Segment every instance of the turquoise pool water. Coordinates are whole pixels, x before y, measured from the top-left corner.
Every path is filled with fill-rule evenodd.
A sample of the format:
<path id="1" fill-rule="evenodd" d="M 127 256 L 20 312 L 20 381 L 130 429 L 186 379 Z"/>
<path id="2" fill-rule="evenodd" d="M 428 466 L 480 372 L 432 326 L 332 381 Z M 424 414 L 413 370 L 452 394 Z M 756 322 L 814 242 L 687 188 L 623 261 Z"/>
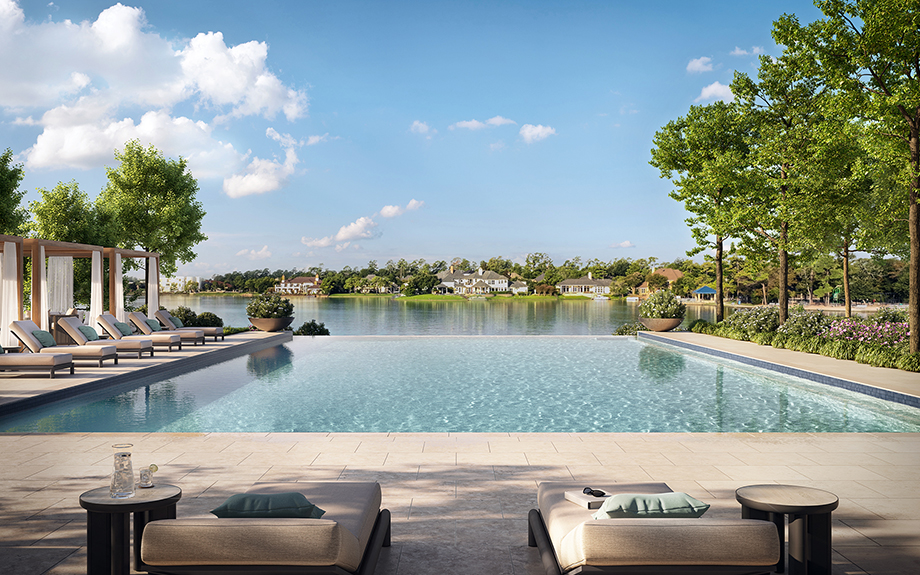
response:
<path id="1" fill-rule="evenodd" d="M 634 339 L 579 337 L 355 337 L 296 338 L 293 342 L 179 377 L 94 400 L 52 406 L 24 417 L 0 421 L 2 431 L 215 432 L 920 432 L 920 410 L 811 382 Z"/>

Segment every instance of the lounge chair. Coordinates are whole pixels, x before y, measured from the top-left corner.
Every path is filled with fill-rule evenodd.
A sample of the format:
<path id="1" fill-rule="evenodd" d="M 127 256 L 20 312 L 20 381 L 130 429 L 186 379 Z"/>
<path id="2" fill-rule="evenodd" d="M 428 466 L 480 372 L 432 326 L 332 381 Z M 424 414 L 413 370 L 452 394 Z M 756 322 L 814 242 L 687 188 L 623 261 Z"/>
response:
<path id="1" fill-rule="evenodd" d="M 565 491 L 581 493 L 584 483 L 544 482 L 538 486 L 538 509 L 530 510 L 528 521 L 528 544 L 539 549 L 546 575 L 607 574 L 704 574 L 757 575 L 773 572 L 780 557 L 779 535 L 773 522 L 748 519 L 714 518 L 621 518 L 596 520 L 591 517 L 598 510 L 581 506 L 566 499 Z M 665 483 L 617 483 L 591 486 L 611 494 L 623 493 L 658 494 L 672 491 Z"/>
<path id="2" fill-rule="evenodd" d="M 64 317 L 59 320 L 58 324 L 76 344 L 81 346 L 88 345 L 114 345 L 118 353 L 128 353 L 135 354 L 139 360 L 144 352 L 149 352 L 152 358 L 154 354 L 153 340 L 149 339 L 129 339 L 115 340 L 89 339 L 86 334 L 80 328 L 88 328 L 76 317 Z M 94 328 L 89 327 L 92 331 L 90 334 L 96 333 Z"/>
<path id="3" fill-rule="evenodd" d="M 166 310 L 157 310 L 154 315 L 157 320 L 164 326 L 167 331 L 199 330 L 203 332 L 206 337 L 213 336 L 216 343 L 218 337 L 224 341 L 224 332 L 222 327 L 179 327 L 176 323 L 176 319 Z"/>
<path id="4" fill-rule="evenodd" d="M 168 347 L 168 351 L 172 351 L 174 345 L 181 351 L 181 337 L 177 334 L 163 332 L 153 333 L 150 335 L 125 335 L 119 328 L 117 319 L 112 315 L 108 313 L 104 313 L 97 317 L 97 323 L 112 340 L 151 340 L 154 346 Z"/>
<path id="5" fill-rule="evenodd" d="M 381 548 L 390 545 L 390 515 L 388 510 L 380 508 L 381 491 L 378 483 L 333 482 L 257 483 L 249 493 L 301 492 L 311 503 L 326 511 L 321 519 L 293 518 L 193 518 L 157 520 L 146 524 L 141 531 L 137 570 L 159 575 L 190 575 L 202 573 L 232 573 L 236 574 L 295 573 L 307 575 L 371 575 L 374 571 Z"/>
<path id="6" fill-rule="evenodd" d="M 70 374 L 74 374 L 73 356 L 69 353 L 1 353 L 0 358 L 0 371 L 48 371 L 51 379 L 55 378 L 55 372 L 69 368 Z"/>
<path id="7" fill-rule="evenodd" d="M 33 353 L 67 353 L 72 355 L 73 360 L 89 360 L 97 362 L 99 367 L 103 367 L 103 361 L 110 359 L 114 360 L 114 365 L 118 363 L 117 351 L 114 345 L 72 346 L 56 345 L 49 332 L 44 332 L 52 345 L 44 345 L 33 333 L 42 331 L 32 320 L 20 320 L 11 322 L 11 332 Z"/>
<path id="8" fill-rule="evenodd" d="M 183 342 L 191 342 L 197 346 L 200 342 L 203 346 L 205 342 L 204 332 L 198 329 L 177 331 L 161 330 L 157 320 L 149 320 L 142 312 L 130 312 L 128 317 L 132 324 L 144 335 L 149 335 L 155 333 L 163 333 L 178 334 Z"/>

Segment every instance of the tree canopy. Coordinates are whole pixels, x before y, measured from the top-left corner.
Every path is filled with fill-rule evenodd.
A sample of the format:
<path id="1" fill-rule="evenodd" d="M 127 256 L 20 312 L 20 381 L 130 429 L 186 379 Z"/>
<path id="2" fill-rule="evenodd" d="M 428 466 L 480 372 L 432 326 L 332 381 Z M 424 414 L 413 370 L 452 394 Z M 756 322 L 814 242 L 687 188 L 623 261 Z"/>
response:
<path id="1" fill-rule="evenodd" d="M 0 157 L 0 234 L 11 235 L 21 235 L 24 231 L 28 218 L 28 211 L 20 205 L 26 192 L 18 189 L 24 175 L 21 163 L 17 165 L 12 164 L 12 151 L 8 148 Z"/>

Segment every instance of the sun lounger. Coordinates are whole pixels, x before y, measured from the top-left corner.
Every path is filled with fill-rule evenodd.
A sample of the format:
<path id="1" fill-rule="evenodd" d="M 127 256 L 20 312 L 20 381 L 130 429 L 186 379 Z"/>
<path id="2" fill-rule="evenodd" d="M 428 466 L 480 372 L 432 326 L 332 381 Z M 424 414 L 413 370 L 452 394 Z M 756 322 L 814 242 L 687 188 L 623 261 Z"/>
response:
<path id="1" fill-rule="evenodd" d="M 11 322 L 11 332 L 33 353 L 66 353 L 71 354 L 74 360 L 89 360 L 98 362 L 98 366 L 102 367 L 105 360 L 112 359 L 117 366 L 118 360 L 116 347 L 110 345 L 78 346 L 44 345 L 33 333 L 37 331 L 42 331 L 32 320 L 20 320 Z M 51 333 L 45 332 L 49 338 Z M 53 337 L 49 341 L 53 344 Z"/>
<path id="2" fill-rule="evenodd" d="M 68 335 L 76 344 L 81 346 L 88 345 L 92 346 L 107 345 L 114 345 L 118 353 L 127 353 L 136 354 L 137 358 L 141 358 L 142 353 L 149 352 L 151 358 L 154 354 L 153 341 L 150 339 L 137 339 L 107 340 L 98 339 L 91 340 L 80 330 L 80 326 L 86 328 L 78 318 L 74 317 L 64 317 L 59 320 L 58 325 L 63 328 Z M 89 328 L 94 330 L 90 334 L 95 332 L 95 328 Z"/>
<path id="3" fill-rule="evenodd" d="M 333 482 L 258 483 L 248 492 L 255 493 L 301 492 L 311 503 L 326 511 L 320 519 L 296 518 L 191 518 L 157 520 L 147 524 L 141 533 L 139 570 L 154 574 L 189 575 L 203 573 L 296 573 L 308 575 L 370 575 L 374 572 L 381 547 L 390 545 L 390 515 L 388 510 L 380 508 L 381 492 L 378 483 Z"/>
<path id="4" fill-rule="evenodd" d="M 213 336 L 216 343 L 218 336 L 224 341 L 224 332 L 222 327 L 177 327 L 174 317 L 166 310 L 157 310 L 154 315 L 157 320 L 165 327 L 167 331 L 199 330 L 203 332 L 206 337 Z"/>
<path id="5" fill-rule="evenodd" d="M 149 335 L 126 335 L 121 332 L 116 325 L 117 319 L 112 315 L 108 313 L 104 313 L 97 317 L 97 324 L 114 340 L 151 340 L 155 346 L 167 347 L 170 352 L 175 345 L 181 352 L 181 338 L 178 334 L 162 332 L 152 333 Z"/>
<path id="6" fill-rule="evenodd" d="M 582 492 L 584 483 L 544 482 L 538 486 L 538 509 L 531 510 L 529 515 L 528 544 L 539 549 L 546 575 L 607 574 L 643 573 L 648 574 L 709 573 L 739 575 L 763 574 L 772 572 L 780 557 L 779 536 L 773 522 L 748 519 L 716 518 L 621 518 L 594 520 L 591 515 L 598 510 L 581 506 L 566 499 L 565 491 Z M 657 494 L 672 491 L 665 483 L 616 483 L 591 486 L 612 494 L 622 493 Z"/>
<path id="7" fill-rule="evenodd" d="M 177 331 L 159 330 L 155 330 L 151 323 L 159 327 L 159 322 L 155 320 L 148 324 L 148 318 L 142 312 L 131 312 L 127 315 L 131 322 L 142 334 L 147 335 L 155 333 L 163 333 L 178 334 L 183 342 L 191 342 L 197 346 L 200 342 L 203 346 L 205 342 L 204 332 L 198 329 Z"/>
<path id="8" fill-rule="evenodd" d="M 2 353 L 0 357 L 0 371 L 36 371 L 49 372 L 50 378 L 55 378 L 55 372 L 69 368 L 71 375 L 74 371 L 73 356 L 69 353 Z"/>

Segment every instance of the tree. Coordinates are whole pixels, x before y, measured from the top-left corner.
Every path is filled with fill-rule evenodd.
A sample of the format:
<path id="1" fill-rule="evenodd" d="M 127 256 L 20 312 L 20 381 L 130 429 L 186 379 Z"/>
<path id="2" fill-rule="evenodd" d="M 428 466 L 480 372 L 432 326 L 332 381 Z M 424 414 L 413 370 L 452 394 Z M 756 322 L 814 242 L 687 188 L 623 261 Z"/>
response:
<path id="1" fill-rule="evenodd" d="M 691 256 L 709 248 L 713 248 L 716 276 L 716 322 L 724 318 L 723 268 L 723 242 L 726 237 L 734 235 L 739 225 L 736 218 L 739 213 L 735 205 L 748 164 L 749 149 L 747 139 L 750 129 L 750 116 L 742 114 L 736 106 L 722 102 L 717 102 L 707 106 L 692 106 L 687 115 L 669 123 L 655 134 L 650 164 L 661 170 L 661 177 L 671 179 L 677 189 L 669 194 L 673 199 L 683 202 L 687 211 L 695 215 L 687 220 L 698 246 L 686 253 Z"/>
<path id="2" fill-rule="evenodd" d="M 910 353 L 920 352 L 920 207 L 917 202 L 920 195 L 920 6 L 917 2 L 901 0 L 829 0 L 816 3 L 826 17 L 803 27 L 794 16 L 785 15 L 774 24 L 774 37 L 793 55 L 808 60 L 827 85 L 835 88 L 835 102 L 841 115 L 866 118 L 869 132 L 877 142 L 876 155 L 898 175 L 892 192 L 898 196 L 902 208 L 900 214 L 891 214 L 892 219 L 907 216 L 909 239 L 909 299 L 908 308 Z"/>
<path id="3" fill-rule="evenodd" d="M 167 159 L 152 145 L 145 149 L 138 140 L 126 142 L 123 152 L 115 151 L 115 158 L 122 163 L 118 168 L 107 168 L 108 183 L 97 199 L 99 209 L 111 215 L 113 224 L 117 227 L 117 247 L 160 253 L 160 272 L 168 277 L 176 273 L 177 262 L 188 263 L 197 256 L 192 247 L 208 238 L 200 230 L 205 211 L 196 198 L 198 186 L 183 157 L 176 160 Z"/>
<path id="4" fill-rule="evenodd" d="M 20 183 L 24 176 L 24 172 L 21 164 L 12 165 L 12 151 L 8 148 L 0 157 L 0 234 L 13 235 L 22 235 L 28 219 L 28 212 L 20 204 L 26 192 L 18 189 Z"/>
<path id="5" fill-rule="evenodd" d="M 667 278 L 660 274 L 652 273 L 647 276 L 646 280 L 650 292 L 658 291 L 667 287 L 669 282 Z"/>

